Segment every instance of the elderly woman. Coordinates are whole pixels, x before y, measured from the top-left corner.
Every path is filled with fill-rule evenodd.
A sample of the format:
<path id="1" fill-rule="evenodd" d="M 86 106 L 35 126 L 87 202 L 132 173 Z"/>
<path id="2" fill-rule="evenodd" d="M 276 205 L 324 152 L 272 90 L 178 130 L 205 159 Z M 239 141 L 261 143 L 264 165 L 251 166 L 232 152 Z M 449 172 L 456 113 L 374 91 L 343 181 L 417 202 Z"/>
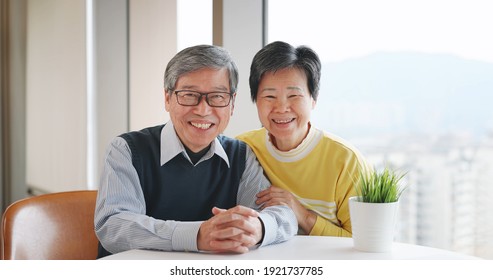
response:
<path id="1" fill-rule="evenodd" d="M 355 195 L 354 185 L 358 182 L 361 172 L 367 165 L 359 152 L 344 140 L 314 127 L 310 122 L 310 115 L 315 106 L 319 92 L 319 84 L 321 72 L 321 64 L 317 54 L 306 46 L 294 47 L 287 43 L 278 41 L 267 45 L 256 54 L 252 62 L 249 81 L 252 101 L 256 104 L 262 128 L 241 134 L 237 138 L 244 141 L 252 148 L 271 182 L 272 186 L 258 194 L 256 202 L 264 207 L 275 205 L 289 205 L 294 211 L 297 218 L 300 234 L 336 236 L 351 236 L 351 223 L 349 213 L 348 198 Z"/>

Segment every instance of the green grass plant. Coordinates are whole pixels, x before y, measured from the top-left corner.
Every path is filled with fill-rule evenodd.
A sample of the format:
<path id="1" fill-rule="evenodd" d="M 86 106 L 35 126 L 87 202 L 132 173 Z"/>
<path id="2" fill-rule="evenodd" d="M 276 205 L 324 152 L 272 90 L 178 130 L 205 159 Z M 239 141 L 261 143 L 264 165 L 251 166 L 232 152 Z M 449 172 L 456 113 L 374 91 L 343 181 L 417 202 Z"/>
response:
<path id="1" fill-rule="evenodd" d="M 359 183 L 356 188 L 356 192 L 358 197 L 358 201 L 370 203 L 388 203 L 397 202 L 405 188 L 401 186 L 401 181 L 406 174 L 404 173 L 399 173 L 387 167 L 380 171 L 374 170 L 367 173 L 362 173 Z"/>

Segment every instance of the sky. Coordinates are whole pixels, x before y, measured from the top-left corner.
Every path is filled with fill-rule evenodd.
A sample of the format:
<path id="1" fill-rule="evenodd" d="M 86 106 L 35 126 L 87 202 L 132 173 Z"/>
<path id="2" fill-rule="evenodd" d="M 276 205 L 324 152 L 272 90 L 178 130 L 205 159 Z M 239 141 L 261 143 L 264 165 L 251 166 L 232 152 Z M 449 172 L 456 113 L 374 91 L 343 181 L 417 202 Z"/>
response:
<path id="1" fill-rule="evenodd" d="M 327 0 L 303 0 L 301 6 L 299 0 L 269 0 L 268 41 L 283 40 L 295 45 L 307 44 L 317 52 L 323 61 L 329 62 L 364 56 L 379 51 L 412 51 L 451 54 L 464 58 L 484 61 L 493 63 L 493 38 L 491 29 L 493 25 L 493 1 L 487 0 L 347 0 L 343 1 Z"/>

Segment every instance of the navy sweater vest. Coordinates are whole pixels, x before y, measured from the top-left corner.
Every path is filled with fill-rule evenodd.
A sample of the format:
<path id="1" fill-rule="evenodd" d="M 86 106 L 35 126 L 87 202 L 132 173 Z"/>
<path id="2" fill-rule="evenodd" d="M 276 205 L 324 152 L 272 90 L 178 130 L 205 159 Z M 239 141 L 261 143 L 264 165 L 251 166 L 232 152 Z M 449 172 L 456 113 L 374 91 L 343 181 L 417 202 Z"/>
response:
<path id="1" fill-rule="evenodd" d="M 190 221 L 201 221 L 209 219 L 212 215 L 211 210 L 215 206 L 225 209 L 237 206 L 237 194 L 240 180 L 245 168 L 246 146 L 243 142 L 223 136 L 218 137 L 219 141 L 228 155 L 230 165 L 229 169 L 225 161 L 217 155 L 194 166 L 181 153 L 161 167 L 160 160 L 160 139 L 161 131 L 164 125 L 160 125 L 139 131 L 127 133 L 119 136 L 125 139 L 129 146 L 132 154 L 132 163 L 138 174 L 146 204 L 146 215 L 163 220 Z M 99 257 L 111 254 L 100 246 Z"/>

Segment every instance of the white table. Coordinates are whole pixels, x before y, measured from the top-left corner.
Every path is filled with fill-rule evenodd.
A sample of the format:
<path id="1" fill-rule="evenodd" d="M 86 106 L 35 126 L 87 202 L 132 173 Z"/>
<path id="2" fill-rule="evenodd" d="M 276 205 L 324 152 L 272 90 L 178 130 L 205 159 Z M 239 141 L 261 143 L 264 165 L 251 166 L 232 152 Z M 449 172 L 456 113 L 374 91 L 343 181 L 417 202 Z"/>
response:
<path id="1" fill-rule="evenodd" d="M 435 248 L 394 242 L 392 252 L 384 253 L 372 253 L 357 251 L 353 246 L 353 242 L 351 238 L 316 236 L 296 236 L 288 241 L 283 243 L 259 248 L 244 254 L 224 254 L 208 253 L 186 252 L 169 252 L 146 250 L 132 250 L 119 253 L 103 258 L 109 260 L 221 260 L 326 260 L 390 260 L 394 259 L 409 260 L 422 260 L 479 259 L 475 257 L 454 252 Z"/>

